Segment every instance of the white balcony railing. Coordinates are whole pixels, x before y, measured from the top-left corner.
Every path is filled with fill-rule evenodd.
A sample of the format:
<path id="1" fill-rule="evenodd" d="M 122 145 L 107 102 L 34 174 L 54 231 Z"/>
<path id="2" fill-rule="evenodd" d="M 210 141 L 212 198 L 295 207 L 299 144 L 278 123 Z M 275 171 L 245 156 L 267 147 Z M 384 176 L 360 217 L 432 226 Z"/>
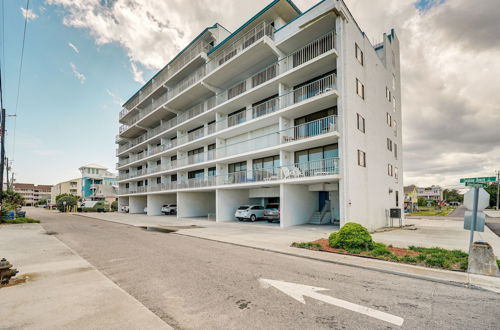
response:
<path id="1" fill-rule="evenodd" d="M 316 120 L 292 127 L 281 131 L 280 134 L 282 138 L 282 143 L 287 143 L 295 141 L 301 140 L 320 135 L 336 131 L 337 129 L 337 122 L 335 114 L 330 116 L 326 117 Z"/>
<path id="2" fill-rule="evenodd" d="M 215 56 L 212 60 L 207 63 L 210 72 L 214 70 L 245 50 L 257 41 L 261 39 L 265 36 L 269 36 L 272 40 L 274 37 L 274 27 L 266 22 L 262 22 L 247 32 L 241 37 L 225 48 Z"/>
<path id="3" fill-rule="evenodd" d="M 303 64 L 308 62 L 317 57 L 335 48 L 335 32 L 331 31 L 325 35 L 311 42 L 305 46 L 295 51 L 284 58 L 282 60 L 283 65 L 281 67 L 282 72 L 288 71 Z"/>

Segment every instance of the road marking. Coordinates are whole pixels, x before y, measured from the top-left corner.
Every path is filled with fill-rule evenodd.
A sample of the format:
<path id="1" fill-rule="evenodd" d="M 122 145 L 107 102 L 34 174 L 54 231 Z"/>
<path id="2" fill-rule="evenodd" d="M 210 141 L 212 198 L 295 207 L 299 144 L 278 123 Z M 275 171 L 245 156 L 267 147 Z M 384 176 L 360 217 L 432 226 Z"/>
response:
<path id="1" fill-rule="evenodd" d="M 302 303 L 305 304 L 304 296 L 306 296 L 333 305 L 369 316 L 399 326 L 403 325 L 404 319 L 400 317 L 363 306 L 329 296 L 317 292 L 320 291 L 330 290 L 329 289 L 310 286 L 299 284 L 267 279 L 259 279 L 261 284 L 266 287 L 272 286 Z"/>

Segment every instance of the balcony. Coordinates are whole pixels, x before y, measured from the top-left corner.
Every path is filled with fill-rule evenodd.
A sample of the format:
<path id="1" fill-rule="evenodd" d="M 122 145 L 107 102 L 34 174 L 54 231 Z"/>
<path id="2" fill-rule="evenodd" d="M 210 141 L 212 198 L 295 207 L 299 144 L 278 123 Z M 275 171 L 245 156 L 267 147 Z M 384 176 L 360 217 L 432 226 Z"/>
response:
<path id="1" fill-rule="evenodd" d="M 262 63 L 269 62 L 270 59 L 278 57 L 272 46 L 268 42 L 274 39 L 274 28 L 268 22 L 261 22 L 254 27 L 237 40 L 216 54 L 207 64 L 207 73 L 206 82 L 216 86 L 222 86 L 227 81 L 234 77 L 237 72 L 244 72 L 250 68 Z M 218 69 L 225 66 L 225 70 Z M 245 56 L 241 55 L 245 52 Z"/>

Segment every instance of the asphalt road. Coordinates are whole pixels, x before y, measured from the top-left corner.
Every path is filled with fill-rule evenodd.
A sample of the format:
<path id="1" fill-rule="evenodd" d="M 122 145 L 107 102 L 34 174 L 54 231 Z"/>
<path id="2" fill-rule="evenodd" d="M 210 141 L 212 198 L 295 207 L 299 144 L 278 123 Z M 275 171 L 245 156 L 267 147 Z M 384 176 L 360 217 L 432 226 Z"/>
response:
<path id="1" fill-rule="evenodd" d="M 500 324 L 500 295 L 488 292 L 419 280 L 262 251 L 173 234 L 151 232 L 135 227 L 75 216 L 51 213 L 39 210 L 29 215 L 41 219 L 43 227 L 65 243 L 99 270 L 173 327 L 179 329 L 403 329 L 498 329 Z M 303 304 L 272 287 L 267 288 L 258 283 L 261 278 L 278 280 L 331 289 L 320 293 L 404 318 L 402 327 L 306 297 Z"/>
<path id="2" fill-rule="evenodd" d="M 496 234 L 496 235 L 500 237 L 500 218 L 494 218 L 487 216 L 486 217 L 486 226 Z M 464 206 L 460 206 L 452 212 L 446 216 L 449 217 L 458 217 L 463 218 L 465 214 L 466 209 Z"/>

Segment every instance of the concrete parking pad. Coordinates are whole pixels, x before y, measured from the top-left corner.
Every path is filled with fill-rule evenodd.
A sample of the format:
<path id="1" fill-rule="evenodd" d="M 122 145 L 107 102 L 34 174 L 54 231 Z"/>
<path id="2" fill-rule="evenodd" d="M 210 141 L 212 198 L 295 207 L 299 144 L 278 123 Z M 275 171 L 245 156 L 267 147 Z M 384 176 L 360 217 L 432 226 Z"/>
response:
<path id="1" fill-rule="evenodd" d="M 28 278 L 26 282 L 0 288 L 0 327 L 10 329 L 172 329 L 166 323 L 135 299 L 98 271 L 90 264 L 49 233 L 47 234 L 39 224 L 28 224 L 24 225 L 0 225 L 0 257 L 6 257 L 20 272 L 14 279 Z"/>

